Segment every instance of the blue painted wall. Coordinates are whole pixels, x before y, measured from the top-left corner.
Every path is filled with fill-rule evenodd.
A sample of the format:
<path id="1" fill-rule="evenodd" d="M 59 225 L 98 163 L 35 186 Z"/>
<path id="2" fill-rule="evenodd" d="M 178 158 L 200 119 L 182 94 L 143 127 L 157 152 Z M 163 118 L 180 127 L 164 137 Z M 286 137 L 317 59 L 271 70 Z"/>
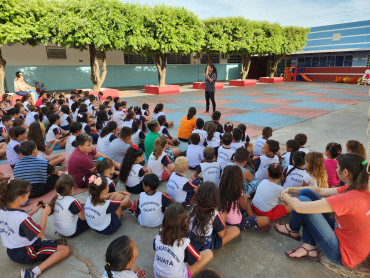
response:
<path id="1" fill-rule="evenodd" d="M 370 20 L 365 21 L 355 22 L 341 24 L 331 25 L 316 27 L 312 27 L 308 36 L 306 45 L 302 52 L 304 53 L 315 52 L 347 51 L 345 50 L 347 49 L 351 51 L 358 50 L 370 50 Z M 340 33 L 342 37 L 337 41 L 333 41 L 333 34 Z"/>
<path id="2" fill-rule="evenodd" d="M 91 88 L 92 84 L 90 78 L 90 66 L 6 66 L 6 74 L 9 91 L 14 92 L 13 82 L 16 71 L 22 71 L 26 82 L 34 87 L 35 82 L 44 83 L 46 90 L 61 90 L 74 89 Z M 158 79 L 156 67 L 149 65 L 129 65 L 109 66 L 108 64 L 107 69 L 108 72 L 103 87 L 143 86 L 147 84 L 158 84 Z M 166 84 L 187 83 L 198 81 L 203 81 L 204 79 L 201 75 L 204 73 L 205 65 L 167 65 Z M 218 80 L 227 80 L 240 78 L 240 64 L 216 64 L 218 75 Z"/>

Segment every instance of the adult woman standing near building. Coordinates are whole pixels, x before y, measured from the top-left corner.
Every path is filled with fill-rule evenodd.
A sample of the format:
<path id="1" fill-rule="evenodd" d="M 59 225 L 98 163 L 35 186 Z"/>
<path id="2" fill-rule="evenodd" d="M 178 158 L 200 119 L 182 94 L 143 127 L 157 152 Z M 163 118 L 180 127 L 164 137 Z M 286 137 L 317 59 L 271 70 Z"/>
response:
<path id="1" fill-rule="evenodd" d="M 370 254 L 370 189 L 368 185 L 369 175 L 367 171 L 368 165 L 361 155 L 350 153 L 338 156 L 338 164 L 337 173 L 340 180 L 346 184 L 338 188 L 292 187 L 286 189 L 282 192 L 281 196 L 284 202 L 290 206 L 293 210 L 289 224 L 278 224 L 274 227 L 278 232 L 297 240 L 302 240 L 299 231 L 302 227 L 302 237 L 303 245 L 292 251 L 286 252 L 287 256 L 297 259 L 304 258 L 312 260 L 319 260 L 318 252 L 316 246 L 332 261 L 338 264 L 353 268 L 362 262 Z M 291 196 L 287 193 L 299 193 L 298 199 Z"/>
<path id="2" fill-rule="evenodd" d="M 206 77 L 205 78 L 205 93 L 206 105 L 206 109 L 205 113 L 209 113 L 209 109 L 210 101 L 211 100 L 213 108 L 213 113 L 216 109 L 215 94 L 215 85 L 217 78 L 217 71 L 214 65 L 210 64 L 207 69 L 208 73 L 201 75 Z"/>
<path id="3" fill-rule="evenodd" d="M 31 95 L 33 102 L 33 104 L 35 104 L 38 97 L 37 95 L 36 88 L 33 87 L 29 85 L 24 81 L 22 72 L 16 72 L 16 77 L 14 80 L 14 91 L 16 95 L 20 95 L 23 96 L 29 94 Z"/>

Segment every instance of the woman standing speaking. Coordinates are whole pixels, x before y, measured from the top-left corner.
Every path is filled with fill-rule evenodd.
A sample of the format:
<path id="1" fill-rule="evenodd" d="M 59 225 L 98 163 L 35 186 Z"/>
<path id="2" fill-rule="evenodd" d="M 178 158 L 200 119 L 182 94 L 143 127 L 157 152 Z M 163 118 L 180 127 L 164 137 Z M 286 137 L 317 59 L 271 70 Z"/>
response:
<path id="1" fill-rule="evenodd" d="M 214 65 L 210 64 L 207 68 L 208 73 L 201 75 L 206 77 L 205 78 L 205 93 L 206 105 L 206 109 L 205 113 L 209 113 L 209 109 L 210 101 L 211 100 L 213 108 L 213 113 L 216 109 L 215 94 L 215 85 L 217 78 L 217 71 Z"/>

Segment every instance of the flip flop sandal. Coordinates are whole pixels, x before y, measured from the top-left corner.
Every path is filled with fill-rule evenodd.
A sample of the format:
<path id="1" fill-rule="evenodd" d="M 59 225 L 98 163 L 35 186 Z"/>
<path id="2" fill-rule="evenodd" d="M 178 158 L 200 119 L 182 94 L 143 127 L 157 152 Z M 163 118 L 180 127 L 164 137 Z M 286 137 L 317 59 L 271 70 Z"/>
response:
<path id="1" fill-rule="evenodd" d="M 314 261 L 318 261 L 319 263 L 320 259 L 319 256 L 311 256 L 310 257 L 309 252 L 313 251 L 317 251 L 317 248 L 316 248 L 309 250 L 302 246 L 299 247 L 292 251 L 288 251 L 291 253 L 285 252 L 285 253 L 289 258 L 296 259 L 306 259 Z M 293 257 L 289 255 L 295 252 L 302 247 L 306 251 L 306 255 L 299 257 Z"/>
<path id="2" fill-rule="evenodd" d="M 274 225 L 274 229 L 279 233 L 283 235 L 287 236 L 295 240 L 300 241 L 302 240 L 301 236 L 296 237 L 292 235 L 292 233 L 296 233 L 295 232 L 288 229 L 287 227 L 287 223 L 278 223 L 278 225 L 284 225 L 288 233 L 283 232 L 278 230 L 276 226 L 277 225 Z"/>

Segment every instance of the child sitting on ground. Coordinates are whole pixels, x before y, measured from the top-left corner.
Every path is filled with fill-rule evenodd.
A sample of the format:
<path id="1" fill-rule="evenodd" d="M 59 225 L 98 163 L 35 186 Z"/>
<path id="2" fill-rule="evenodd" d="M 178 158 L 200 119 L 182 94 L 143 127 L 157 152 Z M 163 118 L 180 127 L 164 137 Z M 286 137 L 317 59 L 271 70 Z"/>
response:
<path id="1" fill-rule="evenodd" d="M 320 153 L 318 152 L 309 152 L 305 157 L 305 165 L 307 173 L 303 178 L 302 187 L 305 186 L 310 186 L 324 188 L 328 188 L 328 179 L 327 174 L 325 168 L 324 160 L 324 156 Z"/>
<path id="2" fill-rule="evenodd" d="M 50 207 L 46 204 L 37 204 L 27 213 L 20 209 L 28 200 L 31 189 L 31 185 L 24 180 L 14 179 L 9 182 L 7 181 L 0 182 L 0 222 L 1 238 L 3 246 L 7 249 L 7 254 L 9 258 L 15 262 L 22 264 L 33 264 L 36 262 L 43 261 L 40 265 L 30 269 L 22 270 L 21 277 L 36 277 L 49 267 L 69 256 L 70 252 L 70 247 L 61 245 L 57 245 L 54 241 L 46 240 L 44 233 L 46 226 L 47 218 L 50 213 Z M 31 218 L 41 207 L 41 224 L 37 225 Z"/>
<path id="3" fill-rule="evenodd" d="M 199 134 L 200 138 L 199 146 L 200 145 L 204 145 L 207 135 L 207 131 L 203 130 L 204 126 L 204 120 L 202 118 L 198 118 L 196 121 L 196 129 L 193 130 L 192 133 L 196 133 Z"/>
<path id="4" fill-rule="evenodd" d="M 197 252 L 209 249 L 213 251 L 218 249 L 239 235 L 241 231 L 236 227 L 230 226 L 226 227 L 225 222 L 225 214 L 221 214 L 218 210 L 219 206 L 219 191 L 215 184 L 211 182 L 204 182 L 199 186 L 193 202 L 194 206 L 190 214 L 190 224 L 189 226 L 191 243 Z"/>
<path id="5" fill-rule="evenodd" d="M 171 164 L 171 162 L 168 156 L 165 151 L 166 147 L 167 141 L 166 137 L 162 136 L 160 136 L 155 140 L 154 145 L 154 149 L 148 160 L 148 167 L 151 169 L 152 173 L 157 175 L 160 181 L 167 181 L 175 169 Z"/>
<path id="6" fill-rule="evenodd" d="M 69 132 L 70 130 L 70 135 L 67 141 L 66 146 L 66 151 L 68 158 L 69 158 L 77 146 L 75 141 L 77 135 L 83 132 L 82 129 L 82 124 L 77 122 L 73 122 L 70 126 Z"/>
<path id="7" fill-rule="evenodd" d="M 300 149 L 300 143 L 299 141 L 294 139 L 291 139 L 286 142 L 286 148 L 287 152 L 281 155 L 281 158 L 282 166 L 284 170 L 290 165 L 292 165 L 292 154 Z"/>
<path id="8" fill-rule="evenodd" d="M 127 191 L 133 194 L 138 194 L 144 191 L 143 184 L 142 182 L 145 175 L 152 172 L 151 170 L 142 166 L 142 162 L 144 161 L 144 153 L 142 149 L 138 148 L 138 146 L 134 145 L 128 149 L 126 154 L 122 162 L 120 171 L 119 175 L 120 181 L 124 183 L 126 186 Z"/>
<path id="9" fill-rule="evenodd" d="M 234 128 L 233 123 L 229 122 L 226 122 L 224 125 L 224 134 L 227 133 L 232 133 L 233 129 Z"/>
<path id="10" fill-rule="evenodd" d="M 262 137 L 258 138 L 255 143 L 254 148 L 254 152 L 252 153 L 256 156 L 258 156 L 262 155 L 262 149 L 267 140 L 272 136 L 272 128 L 270 127 L 264 127 L 262 131 Z"/>
<path id="11" fill-rule="evenodd" d="M 106 155 L 109 155 L 109 146 L 112 141 L 118 138 L 117 135 L 118 131 L 117 127 L 117 123 L 113 121 L 111 121 L 107 123 L 107 124 L 102 130 L 98 139 L 97 144 L 97 151 L 102 153 Z"/>
<path id="12" fill-rule="evenodd" d="M 90 228 L 101 234 L 109 235 L 115 232 L 121 225 L 122 208 L 129 208 L 133 205 L 130 200 L 131 195 L 127 192 L 123 191 L 111 193 L 108 193 L 109 189 L 107 180 L 103 177 L 98 177 L 94 175 L 89 178 L 89 190 L 90 196 L 86 199 L 85 212 L 86 220 Z"/>
<path id="13" fill-rule="evenodd" d="M 108 278 L 129 277 L 146 278 L 145 271 L 144 269 L 140 269 L 134 264 L 138 256 L 138 250 L 135 243 L 132 239 L 127 236 L 121 236 L 110 243 L 108 247 L 106 252 L 105 259 L 107 263 L 105 266 L 105 271 L 102 278 Z"/>
<path id="14" fill-rule="evenodd" d="M 24 156 L 21 154 L 20 149 L 19 147 L 22 142 L 26 140 L 27 136 L 26 128 L 18 126 L 14 127 L 9 130 L 9 135 L 10 139 L 7 146 L 6 151 L 6 155 L 8 162 L 10 165 L 13 170 L 15 166 L 15 165 L 20 159 L 20 158 Z"/>
<path id="15" fill-rule="evenodd" d="M 240 230 L 257 229 L 267 226 L 266 228 L 261 231 L 268 231 L 270 228 L 270 221 L 268 217 L 262 216 L 254 216 L 250 203 L 248 194 L 244 194 L 243 176 L 241 169 L 238 165 L 229 165 L 224 169 L 219 187 L 220 199 L 220 212 L 227 214 L 225 219 L 226 225 L 238 227 Z M 242 215 L 244 210 L 246 212 L 247 216 Z"/>
<path id="16" fill-rule="evenodd" d="M 118 173 L 115 169 L 113 163 L 113 161 L 109 158 L 107 158 L 99 157 L 97 162 L 96 165 L 96 170 L 98 175 L 107 179 L 109 189 L 108 193 L 116 192 L 116 186 L 112 179 L 115 174 Z"/>
<path id="17" fill-rule="evenodd" d="M 231 144 L 231 149 L 233 149 L 235 153 L 235 150 L 241 147 L 245 147 L 244 141 L 243 143 L 242 141 L 242 137 L 243 133 L 241 129 L 239 128 L 235 128 L 232 130 L 232 134 L 233 140 Z"/>
<path id="18" fill-rule="evenodd" d="M 123 126 L 127 127 L 132 128 L 132 124 L 134 120 L 135 118 L 136 120 L 136 116 L 135 112 L 131 111 L 127 113 L 123 123 Z"/>
<path id="19" fill-rule="evenodd" d="M 221 173 L 221 167 L 218 161 L 215 161 L 215 155 L 214 148 L 208 146 L 204 150 L 203 154 L 204 158 L 204 160 L 197 168 L 191 177 L 192 181 L 193 179 L 193 184 L 198 185 L 203 182 L 208 182 L 206 181 L 212 182 L 218 187 L 220 179 Z M 198 175 L 201 174 L 201 177 Z"/>
<path id="20" fill-rule="evenodd" d="M 155 174 L 148 174 L 144 176 L 143 183 L 143 187 L 145 192 L 140 193 L 139 199 L 137 200 L 136 207 L 136 214 L 138 218 L 138 221 L 141 226 L 152 227 L 157 227 L 161 225 L 163 220 L 164 213 L 167 207 L 172 204 L 172 200 L 169 196 L 164 193 L 156 191 L 160 182 L 158 178 Z"/>
<path id="21" fill-rule="evenodd" d="M 11 127 L 13 123 L 12 117 L 8 115 L 4 115 L 1 119 L 0 128 L 0 143 L 4 143 L 9 137 L 9 130 Z"/>
<path id="22" fill-rule="evenodd" d="M 328 184 L 330 188 L 339 186 L 339 179 L 337 173 L 337 157 L 341 154 L 342 150 L 342 148 L 340 144 L 336 143 L 328 143 L 326 147 L 325 155 L 328 157 L 324 161 L 324 163 L 328 178 Z"/>
<path id="23" fill-rule="evenodd" d="M 216 130 L 216 126 L 213 122 L 209 122 L 206 127 L 207 129 L 207 133 L 206 142 L 207 146 L 210 146 L 214 148 L 215 150 L 216 158 L 218 155 L 218 149 L 221 143 L 221 138 L 222 140 L 221 133 L 217 131 Z"/>
<path id="24" fill-rule="evenodd" d="M 276 220 L 284 216 L 292 211 L 292 210 L 288 205 L 284 204 L 279 204 L 280 196 L 284 188 L 277 183 L 283 178 L 283 167 L 277 163 L 268 165 L 268 179 L 263 180 L 258 186 L 254 197 L 252 201 L 252 208 L 255 213 L 260 216 L 265 216 L 269 217 L 270 221 Z"/>
<path id="25" fill-rule="evenodd" d="M 65 148 L 68 137 L 68 132 L 60 128 L 60 118 L 58 114 L 50 114 L 48 118 L 49 122 L 49 125 L 47 129 L 46 137 L 45 142 L 46 140 L 46 144 L 57 139 L 61 140 L 61 142 L 54 147 L 54 150 L 58 150 L 63 149 Z M 64 136 L 66 137 L 61 137 Z"/>
<path id="26" fill-rule="evenodd" d="M 114 108 L 115 106 L 115 111 L 112 116 L 112 120 L 116 122 L 118 127 L 118 130 L 122 130 L 121 129 L 124 125 L 124 120 L 126 116 L 122 103 L 118 102 L 119 103 L 115 103 Z"/>
<path id="27" fill-rule="evenodd" d="M 69 131 L 70 126 L 73 122 L 72 118 L 70 116 L 70 109 L 68 105 L 63 105 L 61 108 L 61 114 L 60 119 L 61 117 L 61 121 L 60 125 L 63 130 Z"/>
<path id="28" fill-rule="evenodd" d="M 298 187 L 302 186 L 303 178 L 307 173 L 305 169 L 305 153 L 301 151 L 298 151 L 293 153 L 292 157 L 292 161 L 293 165 L 289 165 L 284 172 L 285 179 L 283 185 L 284 183 L 283 188 L 285 189 L 289 187 Z"/>
<path id="29" fill-rule="evenodd" d="M 218 152 L 217 160 L 222 168 L 226 167 L 227 164 L 231 162 L 232 162 L 232 157 L 234 154 L 236 149 L 231 148 L 232 140 L 233 139 L 231 133 L 225 133 L 222 139 L 223 145 L 219 147 Z"/>
<path id="30" fill-rule="evenodd" d="M 34 105 L 30 105 L 29 108 L 29 110 L 25 119 L 25 123 L 28 127 L 31 123 L 35 122 L 38 122 L 39 124 L 40 120 L 38 110 L 38 108 Z"/>
<path id="31" fill-rule="evenodd" d="M 186 152 L 186 156 L 189 162 L 189 168 L 193 170 L 195 170 L 200 164 L 203 158 L 203 154 L 204 148 L 203 146 L 199 145 L 200 140 L 200 136 L 196 133 L 192 133 L 189 138 L 190 143 L 188 147 Z"/>
<path id="32" fill-rule="evenodd" d="M 241 124 L 238 125 L 238 128 L 241 129 L 242 133 L 242 137 L 241 140 L 244 144 L 245 141 L 245 145 L 248 149 L 249 151 L 253 150 L 253 148 L 252 150 L 253 144 L 250 141 L 250 139 L 248 135 L 249 134 L 246 134 L 247 127 L 246 126 L 246 125 L 241 123 Z M 251 149 L 251 150 L 249 150 L 250 147 Z"/>
<path id="33" fill-rule="evenodd" d="M 152 118 L 153 119 L 157 120 L 159 116 L 164 115 L 165 117 L 165 113 L 163 112 L 164 106 L 162 103 L 158 103 L 154 109 L 154 110 Z M 174 122 L 173 121 L 169 121 L 164 125 L 168 128 L 170 128 L 174 126 Z"/>
<path id="34" fill-rule="evenodd" d="M 157 118 L 159 119 L 157 119 L 160 126 L 160 131 L 158 132 L 162 135 L 166 136 L 168 139 L 168 143 L 171 145 L 176 146 L 180 144 L 180 143 L 177 138 L 173 138 L 170 134 L 166 126 L 167 122 L 166 117 L 165 115 L 162 115 Z"/>
<path id="35" fill-rule="evenodd" d="M 279 163 L 279 158 L 276 154 L 279 150 L 280 149 L 279 144 L 279 142 L 274 140 L 267 140 L 264 145 L 262 149 L 262 155 L 254 159 L 256 172 L 255 174 L 255 178 L 260 182 L 264 179 L 268 179 L 267 173 L 267 169 L 269 165 L 275 163 Z"/>
<path id="36" fill-rule="evenodd" d="M 75 181 L 72 176 L 65 174 L 57 181 L 56 186 L 56 191 L 57 193 L 50 203 L 51 210 L 50 215 L 52 215 L 54 226 L 56 231 L 63 236 L 68 237 L 74 237 L 80 234 L 89 228 L 88 224 L 87 224 L 84 212 L 84 203 L 82 203 L 78 200 L 73 197 L 74 191 L 76 187 Z"/>
<path id="37" fill-rule="evenodd" d="M 168 207 L 164 215 L 163 223 L 158 235 L 154 238 L 153 248 L 155 252 L 155 257 L 153 266 L 155 277 L 171 277 L 175 278 L 186 277 L 190 277 L 203 268 L 213 257 L 213 252 L 209 249 L 202 251 L 199 254 L 193 247 L 188 237 L 189 231 L 188 215 L 185 208 L 179 203 L 174 203 Z"/>
<path id="38" fill-rule="evenodd" d="M 190 205 L 195 194 L 197 190 L 197 186 L 192 183 L 185 175 L 188 169 L 188 159 L 185 157 L 178 157 L 175 161 L 175 171 L 171 176 L 167 184 L 167 191 L 170 196 L 177 202 L 181 203 L 185 206 Z"/>
<path id="39" fill-rule="evenodd" d="M 348 153 L 356 153 L 360 155 L 366 160 L 366 152 L 364 147 L 363 144 L 356 140 L 348 140 L 346 144 L 346 149 Z"/>
<path id="40" fill-rule="evenodd" d="M 309 149 L 305 147 L 305 145 L 307 142 L 307 137 L 306 135 L 302 133 L 299 133 L 295 135 L 294 139 L 299 141 L 300 145 L 299 151 L 302 151 L 306 153 L 306 154 L 310 152 L 310 150 Z"/>
<path id="41" fill-rule="evenodd" d="M 132 138 L 132 142 L 134 145 L 138 145 L 143 151 L 145 150 L 144 145 L 145 139 L 146 137 L 144 132 L 142 129 L 142 125 L 143 125 L 141 121 L 137 119 L 136 118 L 133 122 L 132 127 L 132 134 L 133 132 Z"/>
<path id="42" fill-rule="evenodd" d="M 142 115 L 148 117 L 150 115 L 149 104 L 145 103 L 143 104 L 142 105 L 142 110 L 141 108 Z"/>

